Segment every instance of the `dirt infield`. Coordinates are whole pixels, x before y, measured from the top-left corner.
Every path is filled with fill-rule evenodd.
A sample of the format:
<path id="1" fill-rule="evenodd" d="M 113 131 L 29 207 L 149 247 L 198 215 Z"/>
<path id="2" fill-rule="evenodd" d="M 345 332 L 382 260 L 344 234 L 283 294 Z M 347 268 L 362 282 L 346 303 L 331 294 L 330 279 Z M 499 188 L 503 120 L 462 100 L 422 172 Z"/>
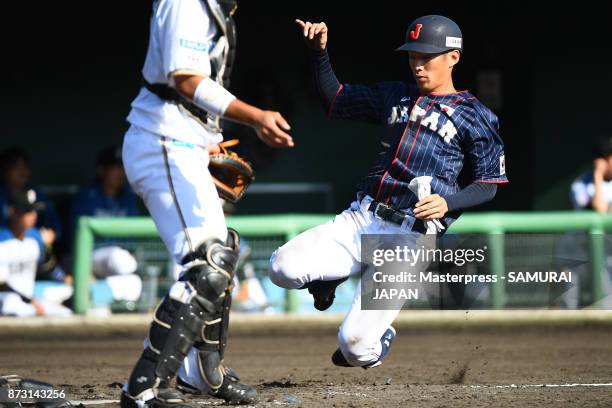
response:
<path id="1" fill-rule="evenodd" d="M 233 326 L 226 362 L 240 373 L 244 381 L 255 385 L 260 395 L 259 408 L 283 405 L 298 407 L 452 407 L 527 406 L 612 406 L 612 387 L 606 384 L 612 383 L 612 327 L 608 324 L 514 325 L 435 327 L 416 327 L 404 323 L 398 329 L 398 336 L 384 365 L 371 370 L 336 368 L 328 359 L 337 346 L 334 324 L 313 325 L 306 330 L 289 323 L 266 331 L 265 326 L 252 331 Z M 47 381 L 66 391 L 70 400 L 118 400 L 121 386 L 140 352 L 146 326 L 142 324 L 129 330 L 124 327 L 20 328 L 0 329 L 0 371 L 3 375 L 15 373 Z M 203 405 L 219 404 L 215 399 L 202 398 L 193 400 Z M 118 404 L 104 403 L 96 406 L 109 407 Z"/>

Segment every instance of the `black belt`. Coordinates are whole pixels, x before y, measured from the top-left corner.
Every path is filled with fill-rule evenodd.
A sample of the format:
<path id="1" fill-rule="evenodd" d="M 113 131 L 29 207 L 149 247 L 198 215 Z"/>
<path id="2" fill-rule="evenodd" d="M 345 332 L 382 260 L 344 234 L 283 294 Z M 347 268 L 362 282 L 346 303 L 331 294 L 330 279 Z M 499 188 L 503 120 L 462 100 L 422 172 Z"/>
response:
<path id="1" fill-rule="evenodd" d="M 372 201 L 368 207 L 368 211 L 372 212 L 376 218 L 396 224 L 401 225 L 404 221 L 406 217 L 406 214 L 402 212 L 397 210 L 390 206 L 380 202 Z"/>
<path id="2" fill-rule="evenodd" d="M 157 83 L 153 84 L 148 82 L 146 79 L 142 78 L 143 86 L 148 90 L 163 100 L 177 103 L 184 107 L 188 111 L 204 123 L 207 123 L 208 116 L 206 111 L 188 100 L 188 99 L 179 94 L 176 89 L 165 84 Z"/>
<path id="3" fill-rule="evenodd" d="M 407 216 L 404 212 L 397 210 L 390 206 L 386 204 L 374 201 L 372 201 L 368 207 L 368 211 L 372 212 L 376 218 L 399 225 L 402 225 L 404 221 Z M 412 227 L 412 231 L 418 232 L 423 234 L 427 231 L 423 220 L 415 219 Z"/>

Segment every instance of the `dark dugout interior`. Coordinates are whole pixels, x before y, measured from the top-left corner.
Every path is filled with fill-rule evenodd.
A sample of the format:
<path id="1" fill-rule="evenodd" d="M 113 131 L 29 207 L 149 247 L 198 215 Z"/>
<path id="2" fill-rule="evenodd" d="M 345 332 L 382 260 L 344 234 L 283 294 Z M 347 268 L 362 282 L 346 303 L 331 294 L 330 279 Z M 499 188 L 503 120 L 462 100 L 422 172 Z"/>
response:
<path id="1" fill-rule="evenodd" d="M 307 55 L 293 18 L 326 21 L 330 29 L 329 51 L 340 82 L 365 83 L 399 79 L 411 80 L 406 58 L 393 52 L 402 42 L 408 23 L 422 14 L 443 14 L 457 21 L 464 34 L 465 53 L 454 75 L 457 89 L 469 89 L 498 114 L 506 150 L 507 170 L 511 183 L 500 188 L 496 199 L 479 210 L 552 210 L 569 208 L 569 185 L 573 178 L 591 167 L 591 143 L 597 137 L 609 134 L 610 76 L 608 16 L 596 6 L 534 8 L 536 3 L 502 2 L 423 2 L 300 1 L 288 2 L 242 0 L 237 13 L 239 44 L 231 91 L 252 104 L 281 111 L 291 122 L 296 146 L 292 151 L 272 152 L 256 140 L 251 130 L 229 125 L 225 136 L 242 138 L 242 149 L 257 167 L 257 182 L 330 182 L 334 189 L 333 211 L 341 211 L 352 200 L 356 183 L 366 172 L 379 145 L 376 126 L 327 121 L 311 89 Z M 18 3 L 3 23 L 4 79 L 1 104 L 2 132 L 0 147 L 19 144 L 32 154 L 35 185 L 85 184 L 93 177 L 95 156 L 102 147 L 121 143 L 130 103 L 139 89 L 140 73 L 146 49 L 151 1 L 61 2 Z M 237 210 L 242 213 L 322 211 L 320 199 L 273 196 L 251 196 Z"/>

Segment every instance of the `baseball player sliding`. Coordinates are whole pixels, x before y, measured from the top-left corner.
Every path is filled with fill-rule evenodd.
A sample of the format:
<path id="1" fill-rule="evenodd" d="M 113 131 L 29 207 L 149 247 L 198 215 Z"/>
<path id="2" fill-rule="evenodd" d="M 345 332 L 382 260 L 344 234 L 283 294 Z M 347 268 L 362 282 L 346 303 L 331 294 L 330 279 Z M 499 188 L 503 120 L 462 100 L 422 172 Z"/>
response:
<path id="1" fill-rule="evenodd" d="M 380 125 L 381 149 L 376 162 L 358 186 L 357 199 L 332 221 L 302 233 L 275 251 L 270 261 L 271 279 L 279 286 L 290 289 L 307 289 L 313 294 L 315 307 L 323 311 L 332 304 L 336 287 L 360 269 L 360 234 L 399 234 L 419 236 L 428 233 L 443 234 L 465 209 L 491 200 L 496 192 L 496 184 L 506 183 L 503 143 L 498 133 L 498 118 L 468 91 L 457 91 L 453 83 L 452 70 L 462 57 L 463 39 L 459 26 L 446 17 L 431 15 L 418 18 L 409 25 L 405 43 L 397 50 L 409 53 L 409 63 L 416 85 L 404 82 L 384 82 L 371 87 L 359 85 L 340 84 L 333 71 L 327 51 L 328 31 L 326 24 L 295 20 L 310 50 L 315 82 L 323 107 L 331 118 L 357 120 Z M 359 366 L 365 368 L 377 366 L 387 354 L 396 332 L 391 325 L 400 310 L 361 310 L 361 285 L 355 291 L 354 301 L 339 329 L 339 348 L 332 356 L 333 363 L 339 366 Z M 461 189 L 457 181 L 460 172 L 464 167 L 471 172 L 472 183 Z"/>
<path id="2" fill-rule="evenodd" d="M 255 388 L 239 382 L 234 372 L 224 367 L 222 361 L 226 343 L 232 285 L 239 248 L 239 235 L 226 227 L 222 206 L 208 168 L 209 158 L 208 149 L 223 140 L 219 119 L 225 118 L 251 126 L 262 141 L 270 146 L 280 148 L 293 146 L 288 123 L 278 112 L 264 111 L 239 100 L 227 90 L 235 46 L 235 26 L 232 18 L 237 2 L 229 0 L 158 0 L 153 3 L 148 50 L 142 73 L 144 86 L 134 101 L 128 119 L 131 125 L 124 138 L 123 157 L 127 177 L 135 192 L 142 197 L 170 254 L 182 270 L 180 277 L 156 309 L 143 353 L 136 364 L 122 394 L 121 407 L 159 407 L 184 404 L 184 395 L 169 385 L 178 372 L 177 384 L 183 392 L 206 393 L 232 403 L 251 403 L 255 398 Z"/>

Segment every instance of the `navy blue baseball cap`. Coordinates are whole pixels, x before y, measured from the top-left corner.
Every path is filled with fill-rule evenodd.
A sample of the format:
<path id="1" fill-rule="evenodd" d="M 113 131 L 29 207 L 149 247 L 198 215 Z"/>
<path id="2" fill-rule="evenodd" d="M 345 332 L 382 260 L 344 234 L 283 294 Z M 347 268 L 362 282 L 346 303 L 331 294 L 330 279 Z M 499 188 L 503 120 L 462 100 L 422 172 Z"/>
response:
<path id="1" fill-rule="evenodd" d="M 436 15 L 429 15 L 418 18 L 411 23 L 406 34 L 406 43 L 395 50 L 397 51 L 416 52 L 429 54 L 442 53 L 454 50 L 463 51 L 463 40 L 461 31 L 457 24 L 447 17 Z"/>
<path id="2" fill-rule="evenodd" d="M 36 192 L 32 189 L 27 189 L 29 190 L 18 191 L 10 195 L 8 203 L 9 207 L 14 209 L 17 213 L 21 214 L 46 208 L 44 202 L 39 201 Z"/>

